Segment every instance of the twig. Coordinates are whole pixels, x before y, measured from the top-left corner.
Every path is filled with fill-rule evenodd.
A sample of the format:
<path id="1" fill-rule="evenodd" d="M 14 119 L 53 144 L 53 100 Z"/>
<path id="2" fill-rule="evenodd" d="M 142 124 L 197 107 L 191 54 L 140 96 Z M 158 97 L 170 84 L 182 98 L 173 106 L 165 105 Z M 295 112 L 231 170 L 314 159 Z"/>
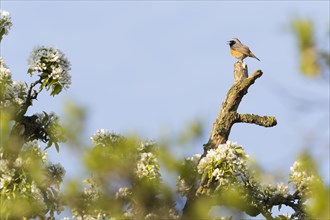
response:
<path id="1" fill-rule="evenodd" d="M 28 109 L 32 104 L 32 100 L 37 99 L 38 94 L 42 91 L 40 89 L 37 91 L 38 90 L 33 90 L 33 88 L 38 84 L 41 84 L 43 79 L 41 76 L 38 80 L 32 83 L 31 84 L 28 91 L 26 100 L 25 101 L 18 115 L 16 116 L 15 121 L 19 121 L 22 120 L 23 116 L 24 116 Z M 33 93 L 32 94 L 32 89 L 33 91 Z"/>

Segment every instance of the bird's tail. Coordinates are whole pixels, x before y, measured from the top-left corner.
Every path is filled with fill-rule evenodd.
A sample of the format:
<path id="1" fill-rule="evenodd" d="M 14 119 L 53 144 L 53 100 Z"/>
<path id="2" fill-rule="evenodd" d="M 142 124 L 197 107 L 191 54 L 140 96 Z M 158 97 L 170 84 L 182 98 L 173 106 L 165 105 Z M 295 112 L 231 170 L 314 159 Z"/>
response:
<path id="1" fill-rule="evenodd" d="M 249 57 L 252 57 L 258 60 L 259 61 L 261 60 L 255 56 L 251 51 L 249 55 L 251 56 Z"/>

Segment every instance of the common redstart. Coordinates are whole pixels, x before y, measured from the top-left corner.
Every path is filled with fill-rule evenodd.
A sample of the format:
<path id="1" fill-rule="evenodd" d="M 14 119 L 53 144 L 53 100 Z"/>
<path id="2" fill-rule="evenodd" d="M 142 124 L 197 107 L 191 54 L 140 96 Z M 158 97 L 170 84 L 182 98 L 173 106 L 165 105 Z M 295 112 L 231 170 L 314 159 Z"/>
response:
<path id="1" fill-rule="evenodd" d="M 247 57 L 251 57 L 257 59 L 259 62 L 260 60 L 250 51 L 249 47 L 248 47 L 240 42 L 240 40 L 236 38 L 232 38 L 228 43 L 230 47 L 230 51 L 231 55 L 238 59 L 239 60 L 243 62 L 243 58 L 244 59 Z"/>

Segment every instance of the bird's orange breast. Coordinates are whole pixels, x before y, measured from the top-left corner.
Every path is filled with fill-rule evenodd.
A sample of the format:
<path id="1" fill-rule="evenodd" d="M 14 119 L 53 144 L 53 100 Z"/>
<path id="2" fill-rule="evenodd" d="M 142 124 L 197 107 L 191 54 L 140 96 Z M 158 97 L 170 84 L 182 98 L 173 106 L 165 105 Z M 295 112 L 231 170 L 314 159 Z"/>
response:
<path id="1" fill-rule="evenodd" d="M 230 54 L 236 58 L 240 58 L 240 57 L 244 56 L 244 54 L 238 51 L 236 51 L 232 49 L 230 49 Z"/>

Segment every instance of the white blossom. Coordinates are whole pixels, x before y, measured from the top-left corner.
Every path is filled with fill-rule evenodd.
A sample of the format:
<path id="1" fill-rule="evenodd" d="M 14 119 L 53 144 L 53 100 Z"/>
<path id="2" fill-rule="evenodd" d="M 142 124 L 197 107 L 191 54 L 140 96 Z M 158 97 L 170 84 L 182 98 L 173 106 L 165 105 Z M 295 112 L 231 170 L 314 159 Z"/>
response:
<path id="1" fill-rule="evenodd" d="M 71 83 L 71 76 L 68 74 L 71 68 L 71 64 L 65 56 L 63 52 L 54 47 L 48 47 L 40 46 L 33 49 L 30 56 L 28 61 L 29 65 L 29 72 L 32 76 L 34 72 L 46 73 L 52 80 L 56 80 L 57 83 L 64 88 L 68 88 Z"/>
<path id="2" fill-rule="evenodd" d="M 100 129 L 98 130 L 97 130 L 95 134 L 90 138 L 92 142 L 92 143 L 96 145 L 100 143 L 103 139 L 111 137 L 110 136 L 110 132 L 104 129 Z"/>
<path id="3" fill-rule="evenodd" d="M 13 82 L 11 78 L 11 73 L 9 69 L 6 66 L 4 62 L 2 57 L 0 57 L 0 82 L 2 89 L 1 99 L 0 104 L 0 108 L 17 107 L 18 107 L 24 103 L 26 99 L 28 88 L 27 89 L 27 84 L 24 82 Z"/>
<path id="4" fill-rule="evenodd" d="M 289 195 L 289 187 L 283 183 L 278 183 L 276 186 L 276 193 L 281 195 L 285 197 Z"/>
<path id="5" fill-rule="evenodd" d="M 0 10 L 0 32 L 3 32 L 5 36 L 6 35 L 7 35 L 10 28 L 11 28 L 12 24 L 11 17 L 9 12 L 4 10 Z M 2 37 L 1 35 L 0 38 Z"/>
<path id="6" fill-rule="evenodd" d="M 211 178 L 217 182 L 218 188 L 221 186 L 226 185 L 232 180 L 236 179 L 238 174 L 243 174 L 247 172 L 247 166 L 246 162 L 247 156 L 241 146 L 239 146 L 234 142 L 227 141 L 227 143 L 219 145 L 217 148 L 211 149 L 207 152 L 206 156 L 201 159 L 197 167 L 198 173 L 201 174 L 207 174 L 208 181 L 212 181 L 209 179 Z"/>
<path id="7" fill-rule="evenodd" d="M 200 159 L 201 155 L 202 154 L 195 154 L 191 157 L 186 158 L 186 160 L 194 162 L 196 165 Z"/>
<path id="8" fill-rule="evenodd" d="M 86 215 L 86 214 L 82 216 L 81 215 L 77 216 L 74 216 L 74 219 L 79 220 L 98 220 L 98 218 L 90 215 Z"/>
<path id="9" fill-rule="evenodd" d="M 95 134 L 90 138 L 93 144 L 96 145 L 100 145 L 104 146 L 108 145 L 112 143 L 116 143 L 120 141 L 123 137 L 113 132 L 110 132 L 105 129 L 98 129 Z"/>
<path id="10" fill-rule="evenodd" d="M 35 194 L 40 194 L 41 193 L 39 189 L 35 183 L 36 182 L 32 181 L 31 188 L 31 192 Z"/>
<path id="11" fill-rule="evenodd" d="M 159 166 L 157 158 L 150 152 L 146 153 L 145 152 L 140 154 L 140 159 L 137 164 L 136 170 L 135 172 L 138 178 L 142 179 L 143 178 L 154 179 L 159 178 L 160 174 L 159 173 Z"/>
<path id="12" fill-rule="evenodd" d="M 9 167 L 9 163 L 6 159 L 0 158 L 0 189 L 1 189 L 12 182 L 13 178 L 15 174 L 15 170 Z"/>
<path id="13" fill-rule="evenodd" d="M 23 165 L 23 159 L 20 157 L 19 157 L 15 160 L 14 165 L 14 166 L 19 168 L 20 167 Z"/>
<path id="14" fill-rule="evenodd" d="M 34 156 L 38 157 L 43 162 L 45 162 L 47 160 L 48 154 L 46 151 L 42 151 L 41 147 L 40 146 L 37 141 L 38 140 L 33 140 L 35 141 L 30 141 L 25 143 L 22 148 L 25 151 L 29 151 L 33 152 Z M 29 158 L 24 162 L 29 163 L 33 163 L 34 161 L 30 158 Z"/>
<path id="15" fill-rule="evenodd" d="M 43 195 L 41 191 L 38 187 L 34 181 L 32 181 L 30 189 L 33 197 L 34 199 L 34 200 L 38 202 L 38 205 L 41 209 L 46 210 L 47 210 L 47 205 L 45 204 Z"/>
<path id="16" fill-rule="evenodd" d="M 176 212 L 178 211 L 174 209 L 170 209 L 169 212 L 169 219 L 180 219 L 180 216 L 178 212 Z"/>
<path id="17" fill-rule="evenodd" d="M 189 175 L 183 173 L 178 176 L 177 181 L 177 189 L 182 195 L 186 195 L 194 183 L 193 182 L 197 180 L 197 166 L 201 156 L 200 154 L 194 154 L 193 156 L 185 158 L 185 159 L 182 164 L 184 168 L 184 170 L 189 170 Z"/>
<path id="18" fill-rule="evenodd" d="M 11 104 L 21 105 L 24 103 L 27 93 L 28 88 L 25 82 L 13 82 L 9 84 L 7 84 L 6 88 L 5 99 L 9 100 Z"/>
<path id="19" fill-rule="evenodd" d="M 145 216 L 145 220 L 149 220 L 158 219 L 159 217 L 154 213 L 149 213 Z"/>
<path id="20" fill-rule="evenodd" d="M 149 149 L 156 145 L 156 141 L 154 140 L 147 140 L 145 141 L 141 141 L 137 148 L 139 150 L 137 151 L 143 152 L 141 151 L 146 151 L 151 150 Z"/>
<path id="21" fill-rule="evenodd" d="M 3 172 L 1 173 L 6 172 L 8 171 L 8 161 L 4 159 L 1 158 L 0 163 L 0 172 Z"/>
<path id="22" fill-rule="evenodd" d="M 1 14 L 1 18 L 4 18 L 2 19 L 9 17 L 10 17 L 10 13 L 8 11 L 2 10 Z"/>
<path id="23" fill-rule="evenodd" d="M 315 181 L 319 181 L 319 178 L 309 171 L 306 170 L 300 162 L 296 161 L 295 161 L 292 167 L 290 167 L 291 172 L 289 182 L 291 182 L 295 184 L 295 189 L 304 194 L 308 194 L 310 191 L 310 187 Z"/>
<path id="24" fill-rule="evenodd" d="M 189 185 L 183 177 L 182 179 L 179 175 L 177 182 L 177 187 L 178 193 L 179 191 L 182 195 L 186 195 L 189 191 L 190 187 Z"/>
<path id="25" fill-rule="evenodd" d="M 217 168 L 213 171 L 212 176 L 215 177 L 216 180 L 219 180 L 223 178 L 225 173 L 224 171 L 219 169 L 220 168 Z"/>
<path id="26" fill-rule="evenodd" d="M 128 209 L 125 213 L 124 211 L 123 218 L 126 219 L 133 219 L 134 218 L 134 214 L 130 208 L 129 211 Z"/>
<path id="27" fill-rule="evenodd" d="M 130 189 L 126 187 L 121 187 L 116 194 L 116 198 L 119 199 L 127 199 L 132 193 Z"/>
<path id="28" fill-rule="evenodd" d="M 5 185 L 9 185 L 9 183 L 11 183 L 13 179 L 13 174 L 11 173 L 3 173 L 5 174 L 1 174 L 0 179 L 0 189 L 2 189 Z"/>
<path id="29" fill-rule="evenodd" d="M 11 72 L 9 68 L 7 68 L 7 66 L 5 64 L 2 56 L 0 56 L 0 83 L 3 82 L 10 81 L 11 79 Z"/>

